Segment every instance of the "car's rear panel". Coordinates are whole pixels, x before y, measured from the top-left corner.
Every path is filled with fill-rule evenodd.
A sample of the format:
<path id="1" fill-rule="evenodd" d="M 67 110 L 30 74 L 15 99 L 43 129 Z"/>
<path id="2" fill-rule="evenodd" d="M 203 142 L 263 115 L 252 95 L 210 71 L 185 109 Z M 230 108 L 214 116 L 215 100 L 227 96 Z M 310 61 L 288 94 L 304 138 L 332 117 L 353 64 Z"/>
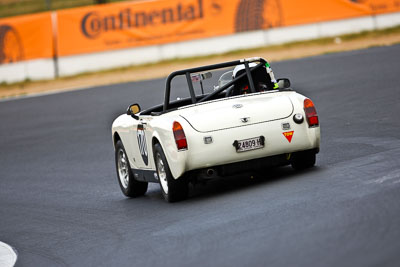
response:
<path id="1" fill-rule="evenodd" d="M 302 104 L 304 97 L 293 92 L 287 92 L 253 96 L 251 100 L 249 96 L 212 103 L 186 109 L 178 112 L 183 119 L 180 120 L 186 134 L 188 145 L 188 150 L 175 153 L 171 159 L 171 170 L 176 178 L 184 172 L 220 165 L 238 162 L 281 154 L 319 148 L 320 131 L 318 127 L 310 128 L 305 120 L 300 124 L 294 123 L 293 114 L 300 113 L 304 116 L 304 110 Z M 264 140 L 264 147 L 257 149 L 238 153 L 233 142 L 261 136 Z M 206 144 L 205 139 L 212 139 L 212 143 Z M 242 108 L 234 108 L 235 104 L 241 104 Z M 249 117 L 247 123 L 241 119 Z M 246 110 L 246 106 L 253 107 Z"/>
<path id="2" fill-rule="evenodd" d="M 187 134 L 188 138 L 188 144 L 187 167 L 190 170 L 252 159 L 280 154 L 311 149 L 319 146 L 319 128 L 315 128 L 309 129 L 305 121 L 300 126 L 292 121 L 291 118 L 251 125 L 244 127 L 240 127 L 203 134 L 198 133 L 194 135 Z M 264 148 L 238 153 L 234 145 L 235 140 L 240 140 L 261 136 L 265 138 Z M 211 137 L 213 141 L 211 144 L 205 144 L 204 137 Z M 282 123 L 290 123 L 290 129 L 282 130 Z"/>

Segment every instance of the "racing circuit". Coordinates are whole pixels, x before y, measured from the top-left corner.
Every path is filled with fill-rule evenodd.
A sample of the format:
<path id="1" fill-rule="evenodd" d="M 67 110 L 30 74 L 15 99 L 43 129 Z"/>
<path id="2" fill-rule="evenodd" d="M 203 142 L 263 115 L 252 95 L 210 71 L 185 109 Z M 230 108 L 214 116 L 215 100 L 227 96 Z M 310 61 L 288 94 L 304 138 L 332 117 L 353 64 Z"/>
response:
<path id="1" fill-rule="evenodd" d="M 313 99 L 320 117 L 322 142 L 316 168 L 297 173 L 290 167 L 275 169 L 255 176 L 243 175 L 225 178 L 192 188 L 188 200 L 172 204 L 164 202 L 158 184 L 150 184 L 148 193 L 142 198 L 126 199 L 120 191 L 117 180 L 111 136 L 111 122 L 131 104 L 138 101 L 144 109 L 162 102 L 165 83 L 164 79 L 121 84 L 0 102 L 0 178 L 0 240 L 15 248 L 18 253 L 17 266 L 353 266 L 399 266 L 400 262 L 400 146 L 399 93 L 400 45 L 395 45 L 272 63 L 276 77 L 289 77 L 293 88 Z"/>

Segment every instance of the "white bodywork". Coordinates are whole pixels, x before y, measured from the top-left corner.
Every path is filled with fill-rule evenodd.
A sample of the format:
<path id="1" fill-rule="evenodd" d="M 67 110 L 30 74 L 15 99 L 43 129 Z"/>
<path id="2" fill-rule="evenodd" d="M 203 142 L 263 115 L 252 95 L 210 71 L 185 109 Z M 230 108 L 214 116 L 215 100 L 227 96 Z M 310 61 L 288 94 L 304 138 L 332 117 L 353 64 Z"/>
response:
<path id="1" fill-rule="evenodd" d="M 293 91 L 268 91 L 219 99 L 185 106 L 163 114 L 154 116 L 137 114 L 138 120 L 129 115 L 121 115 L 113 122 L 112 131 L 114 142 L 119 137 L 124 145 L 132 169 L 156 171 L 153 154 L 153 146 L 155 142 L 159 143 L 164 151 L 173 177 L 177 179 L 188 171 L 276 155 L 285 154 L 312 149 L 319 149 L 320 143 L 320 126 L 310 128 L 306 120 L 299 124 L 294 122 L 293 118 L 294 114 L 302 114 L 305 119 L 305 113 L 303 104 L 305 97 Z M 235 140 L 241 140 L 260 136 L 265 136 L 265 146 L 259 149 L 238 153 L 233 144 Z M 178 151 L 172 129 L 174 120 L 182 125 L 187 140 L 188 150 Z M 212 143 L 205 144 L 204 137 L 212 137 Z M 285 132 L 293 132 L 291 138 L 285 137 Z M 290 129 L 286 129 L 289 122 Z M 138 126 L 143 129 L 138 131 Z"/>

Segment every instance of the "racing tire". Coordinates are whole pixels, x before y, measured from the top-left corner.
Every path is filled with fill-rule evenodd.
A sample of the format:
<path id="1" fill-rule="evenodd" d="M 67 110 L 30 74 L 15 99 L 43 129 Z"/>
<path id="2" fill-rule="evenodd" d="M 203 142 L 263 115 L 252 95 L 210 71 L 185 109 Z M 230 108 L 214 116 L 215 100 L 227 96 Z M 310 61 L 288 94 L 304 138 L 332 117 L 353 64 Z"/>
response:
<path id="1" fill-rule="evenodd" d="M 4 64 L 11 63 L 23 60 L 23 52 L 21 39 L 17 32 L 14 28 L 9 25 L 0 25 L 0 64 Z"/>
<path id="2" fill-rule="evenodd" d="M 147 192 L 148 186 L 148 182 L 144 182 L 135 180 L 132 172 L 126 152 L 123 145 L 119 139 L 115 146 L 115 160 L 118 180 L 121 190 L 125 196 L 133 198 L 138 197 L 143 195 Z"/>
<path id="3" fill-rule="evenodd" d="M 280 0 L 241 0 L 237 6 L 235 22 L 235 31 L 238 32 L 252 31 L 257 30 L 277 27 L 282 26 L 283 22 L 282 17 L 282 10 Z"/>
<path id="4" fill-rule="evenodd" d="M 264 0 L 241 0 L 238 6 L 236 16 L 235 24 L 235 28 L 236 32 L 240 32 L 258 30 L 262 28 L 264 21 L 263 16 L 263 12 Z"/>
<path id="5" fill-rule="evenodd" d="M 175 202 L 183 200 L 188 197 L 189 187 L 188 181 L 186 176 L 184 175 L 175 180 L 172 175 L 169 166 L 161 145 L 157 143 L 154 146 L 154 158 L 159 182 L 162 194 L 164 198 L 167 202 Z"/>
<path id="6" fill-rule="evenodd" d="M 316 161 L 316 153 L 313 151 L 304 151 L 300 152 L 297 152 L 292 155 L 291 162 L 292 167 L 297 170 L 302 170 L 313 167 L 315 165 Z"/>

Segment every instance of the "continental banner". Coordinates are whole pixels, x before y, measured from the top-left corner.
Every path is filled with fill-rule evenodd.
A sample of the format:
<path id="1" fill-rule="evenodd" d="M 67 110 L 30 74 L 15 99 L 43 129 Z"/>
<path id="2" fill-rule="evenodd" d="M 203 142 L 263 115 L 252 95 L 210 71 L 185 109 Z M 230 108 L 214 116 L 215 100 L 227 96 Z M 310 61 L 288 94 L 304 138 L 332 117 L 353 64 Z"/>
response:
<path id="1" fill-rule="evenodd" d="M 25 60 L 41 58 L 53 58 L 53 38 L 51 18 L 51 13 L 42 13 L 39 14 L 20 16 L 10 18 L 0 19 L 0 65 Z"/>
<path id="2" fill-rule="evenodd" d="M 154 0 L 156 1 L 126 2 L 58 11 L 58 54 L 62 56 L 141 46 L 161 44 L 231 34 L 239 32 L 302 24 L 364 16 L 390 12 L 400 11 L 400 0 L 302 0 L 205 0 Z"/>
<path id="3" fill-rule="evenodd" d="M 234 22 L 231 15 L 236 12 L 237 0 L 224 1 L 204 0 L 157 0 L 159 1 L 128 2 L 68 10 L 58 12 L 58 21 L 59 45 L 58 49 L 60 56 L 139 46 L 159 44 L 209 37 L 233 32 Z"/>

